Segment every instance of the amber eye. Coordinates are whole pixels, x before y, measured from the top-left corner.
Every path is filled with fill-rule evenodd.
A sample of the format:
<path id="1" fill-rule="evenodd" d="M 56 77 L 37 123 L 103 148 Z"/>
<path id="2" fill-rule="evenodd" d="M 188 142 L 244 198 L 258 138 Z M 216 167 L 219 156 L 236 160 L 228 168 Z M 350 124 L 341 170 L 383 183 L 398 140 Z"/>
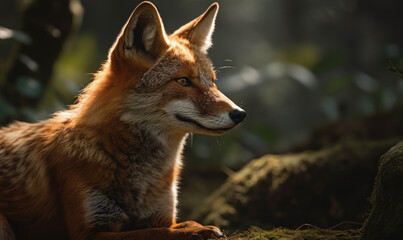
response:
<path id="1" fill-rule="evenodd" d="M 182 86 L 188 87 L 192 86 L 192 82 L 187 78 L 185 77 L 180 78 L 176 79 L 176 82 Z"/>

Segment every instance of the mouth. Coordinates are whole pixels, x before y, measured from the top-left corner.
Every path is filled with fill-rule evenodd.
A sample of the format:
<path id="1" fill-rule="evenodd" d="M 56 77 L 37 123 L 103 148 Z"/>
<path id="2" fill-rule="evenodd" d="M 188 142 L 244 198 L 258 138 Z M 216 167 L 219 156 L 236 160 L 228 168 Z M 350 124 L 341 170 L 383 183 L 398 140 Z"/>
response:
<path id="1" fill-rule="evenodd" d="M 176 119 L 180 121 L 193 124 L 197 126 L 202 129 L 209 130 L 207 131 L 220 132 L 224 132 L 229 130 L 233 128 L 232 127 L 228 128 L 210 128 L 206 127 L 195 120 L 192 119 L 188 117 L 183 116 L 179 114 L 175 114 Z"/>

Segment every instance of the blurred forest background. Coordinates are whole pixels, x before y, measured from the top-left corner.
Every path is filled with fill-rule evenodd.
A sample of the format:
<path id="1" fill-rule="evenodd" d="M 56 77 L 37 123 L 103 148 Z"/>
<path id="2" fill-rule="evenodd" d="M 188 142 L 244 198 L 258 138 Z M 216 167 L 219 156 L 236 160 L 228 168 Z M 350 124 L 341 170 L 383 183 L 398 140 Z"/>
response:
<path id="1" fill-rule="evenodd" d="M 230 175 L 255 158 L 268 153 L 285 153 L 304 145 L 313 131 L 336 122 L 360 120 L 391 109 L 403 94 L 403 82 L 396 73 L 388 71 L 388 67 L 403 68 L 403 33 L 401 29 L 403 2 L 394 0 L 377 1 L 373 0 L 219 0 L 220 7 L 213 41 L 214 45 L 209 54 L 218 72 L 218 86 L 224 93 L 247 111 L 247 117 L 240 127 L 221 137 L 191 135 L 185 154 L 185 166 L 180 200 L 181 206 L 180 217 L 186 219 L 193 208 L 203 204 L 206 197 Z M 61 51 L 49 75 L 50 82 L 40 81 L 31 75 L 14 74 L 13 90 L 7 91 L 5 86 L 15 59 L 34 72 L 38 67 L 36 60 L 26 55 L 16 55 L 21 47 L 31 45 L 30 34 L 21 30 L 23 10 L 34 1 L 53 2 L 47 0 L 0 0 L 0 83 L 3 87 L 0 97 L 0 121 L 3 125 L 12 119 L 17 119 L 35 122 L 49 117 L 53 112 L 64 109 L 74 102 L 74 96 L 92 79 L 92 75 L 107 57 L 107 51 L 132 11 L 141 1 L 127 0 L 87 0 L 80 2 L 76 0 L 52 0 L 59 3 L 67 2 L 71 12 L 78 16 L 72 23 L 72 32 L 66 35 L 52 26 L 42 26 L 54 38 L 68 37 Z M 214 1 L 198 0 L 154 0 L 169 34 L 185 23 L 200 15 Z M 351 133 L 344 128 L 343 135 L 347 136 Z M 40 49 L 45 54 L 52 50 Z M 57 14 L 60 18 L 72 16 Z M 80 14 L 83 10 L 82 20 Z"/>

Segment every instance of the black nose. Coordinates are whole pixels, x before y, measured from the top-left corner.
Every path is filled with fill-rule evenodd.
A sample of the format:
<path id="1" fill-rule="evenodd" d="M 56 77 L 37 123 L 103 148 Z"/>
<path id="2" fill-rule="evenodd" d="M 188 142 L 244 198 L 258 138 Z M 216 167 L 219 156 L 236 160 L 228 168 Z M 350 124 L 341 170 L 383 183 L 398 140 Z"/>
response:
<path id="1" fill-rule="evenodd" d="M 237 124 L 243 121 L 243 120 L 246 116 L 246 112 L 241 110 L 236 109 L 232 111 L 229 114 L 230 118 Z"/>

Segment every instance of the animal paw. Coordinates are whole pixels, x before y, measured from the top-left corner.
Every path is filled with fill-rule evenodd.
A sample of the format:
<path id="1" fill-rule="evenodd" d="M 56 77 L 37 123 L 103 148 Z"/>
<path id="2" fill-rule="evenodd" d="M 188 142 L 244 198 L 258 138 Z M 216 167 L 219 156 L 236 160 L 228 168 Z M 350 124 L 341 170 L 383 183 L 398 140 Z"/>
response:
<path id="1" fill-rule="evenodd" d="M 199 240 L 218 239 L 225 238 L 225 236 L 223 232 L 218 228 L 214 226 L 204 226 L 196 222 L 192 221 L 187 221 L 185 222 L 173 225 L 171 228 L 180 230 L 188 232 L 190 236 L 189 240 Z"/>
<path id="2" fill-rule="evenodd" d="M 191 240 L 201 240 L 214 239 L 218 239 L 225 238 L 225 236 L 223 232 L 218 228 L 214 226 L 202 226 L 204 227 L 200 228 L 193 232 L 193 234 Z"/>

